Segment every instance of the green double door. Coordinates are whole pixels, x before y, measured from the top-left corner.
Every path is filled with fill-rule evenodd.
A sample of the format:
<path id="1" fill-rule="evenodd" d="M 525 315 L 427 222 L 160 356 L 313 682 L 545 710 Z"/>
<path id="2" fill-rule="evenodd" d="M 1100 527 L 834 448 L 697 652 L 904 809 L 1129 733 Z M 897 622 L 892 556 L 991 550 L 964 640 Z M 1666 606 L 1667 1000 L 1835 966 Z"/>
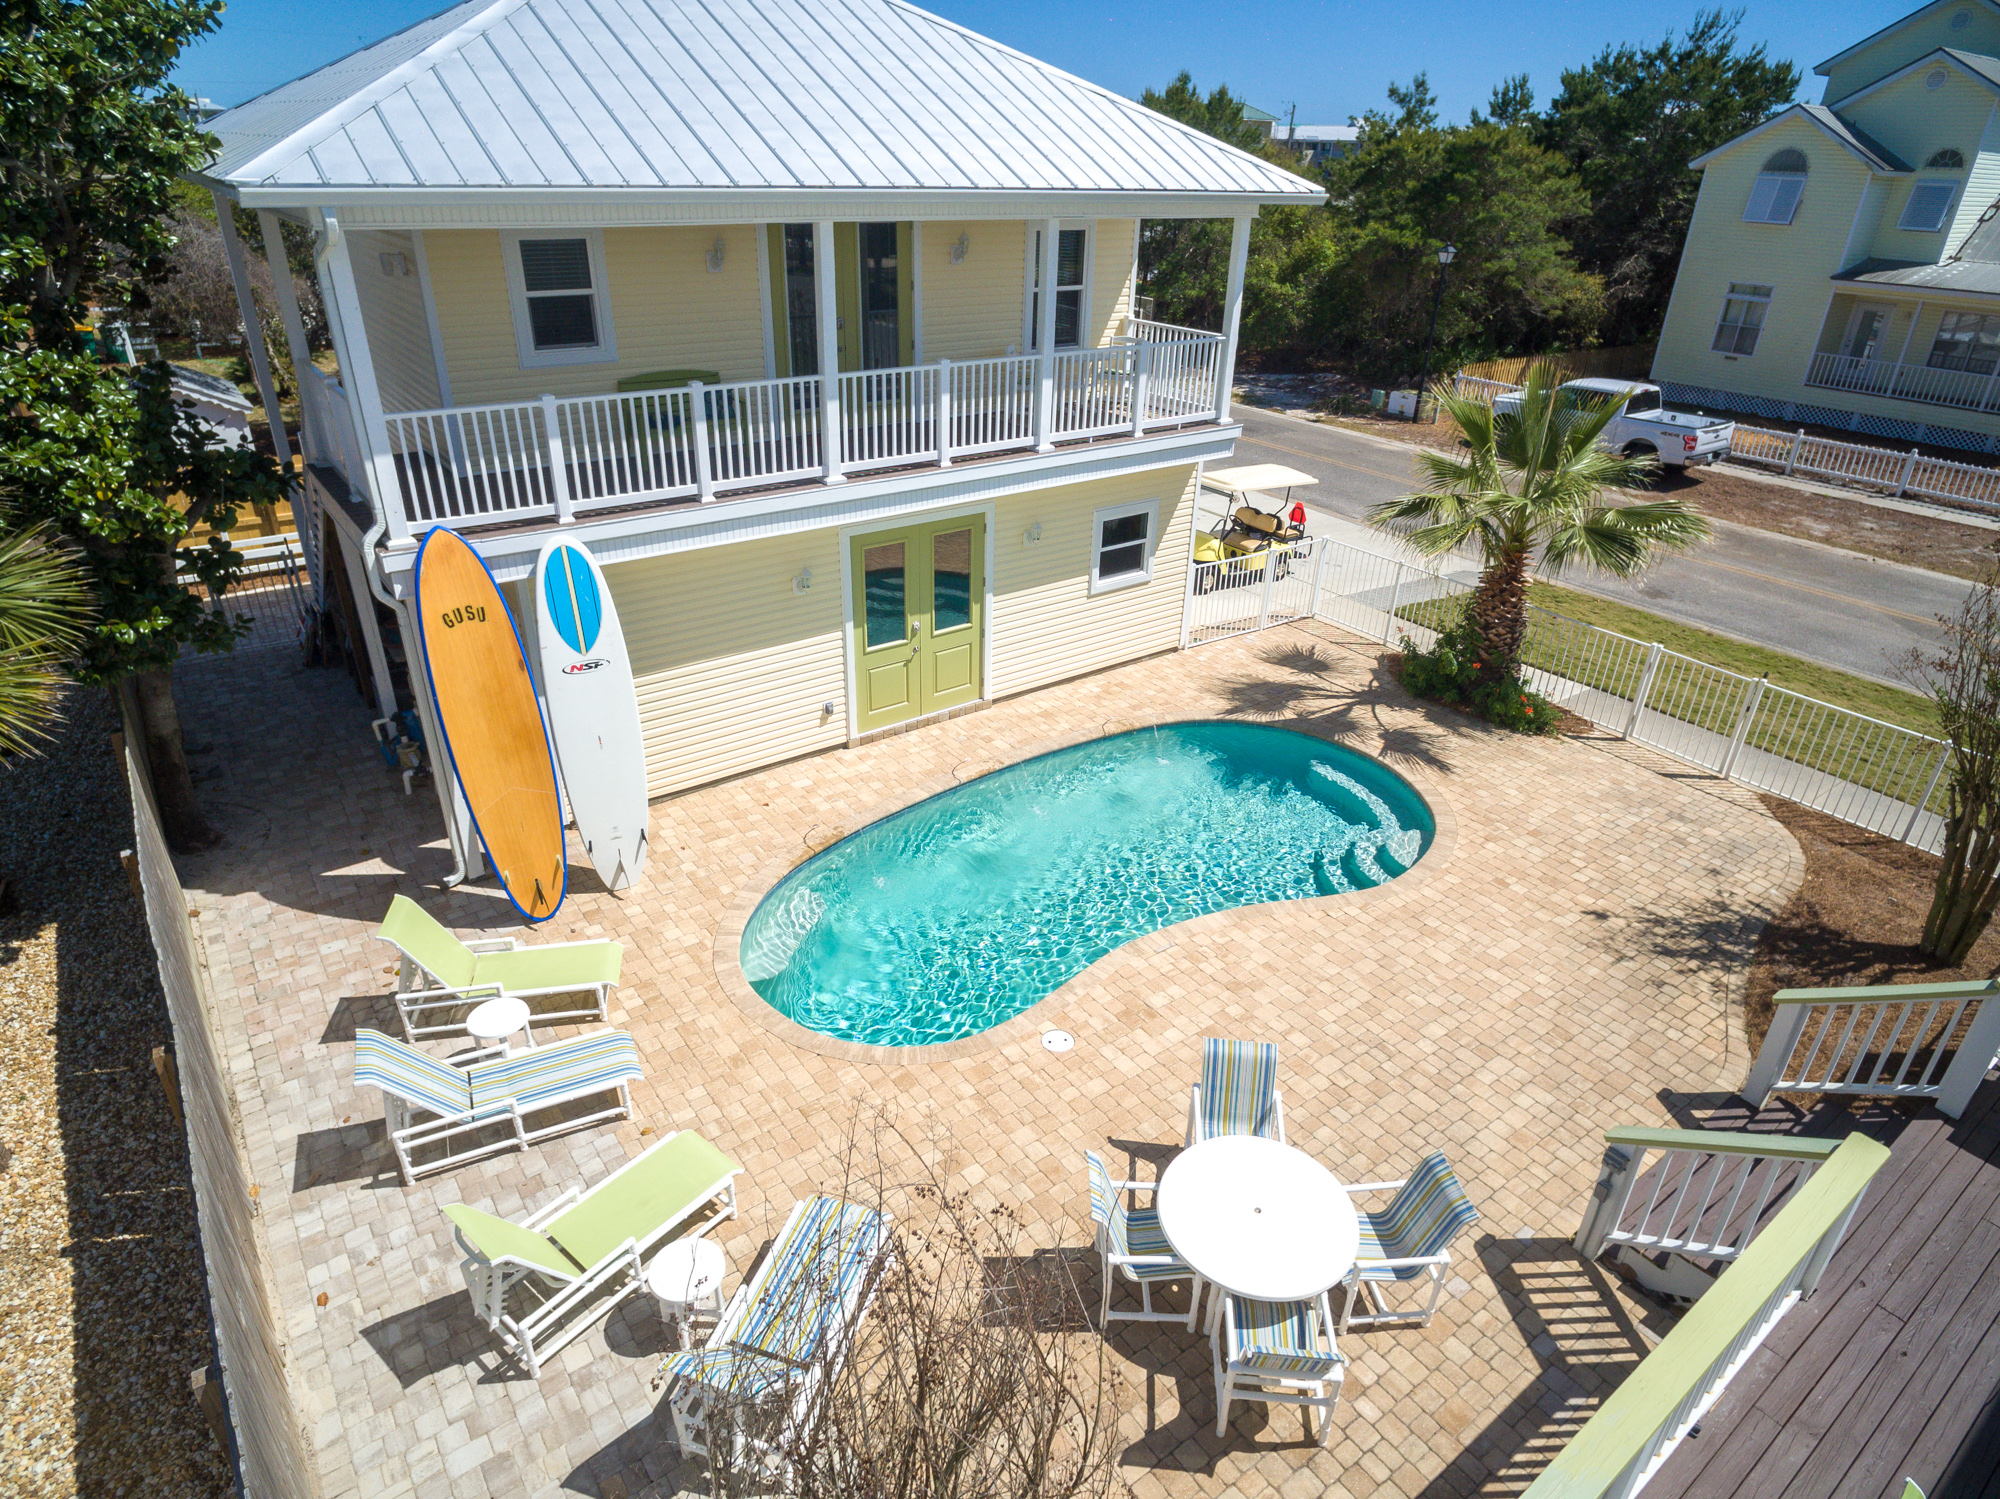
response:
<path id="1" fill-rule="evenodd" d="M 976 700 L 980 696 L 983 653 L 984 519 L 975 515 L 856 537 L 850 540 L 858 732 L 865 732 Z"/>

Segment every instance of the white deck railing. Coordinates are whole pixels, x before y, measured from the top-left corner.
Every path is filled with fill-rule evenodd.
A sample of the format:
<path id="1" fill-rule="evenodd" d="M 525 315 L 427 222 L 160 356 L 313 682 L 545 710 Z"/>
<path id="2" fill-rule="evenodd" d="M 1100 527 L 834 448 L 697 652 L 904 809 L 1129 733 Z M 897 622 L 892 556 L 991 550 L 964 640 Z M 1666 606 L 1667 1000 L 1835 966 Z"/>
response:
<path id="1" fill-rule="evenodd" d="M 1061 351 L 1048 361 L 1031 355 L 843 373 L 834 379 L 831 403 L 818 376 L 712 385 L 392 413 L 385 416 L 389 453 L 401 492 L 401 523 L 409 529 L 552 517 L 563 522 L 596 508 L 687 498 L 706 501 L 726 492 L 903 466 L 942 465 L 973 456 L 1146 431 L 1216 417 L 1221 336 L 1128 319 L 1129 334 L 1102 348 Z M 314 454 L 363 484 L 364 465 L 338 387 L 326 381 L 307 395 L 308 423 L 328 436 Z"/>
<path id="2" fill-rule="evenodd" d="M 1763 1231 L 1737 1253 L 1722 1274 L 1553 1459 L 1524 1494 L 1527 1499 L 1628 1499 L 1644 1486 L 1703 1417 L 1788 1310 L 1814 1290 L 1842 1240 L 1870 1181 L 1889 1159 L 1888 1147 L 1857 1133 L 1841 1142 Z M 1646 1131 L 1651 1136 L 1681 1135 L 1688 1151 L 1715 1150 L 1719 1142 L 1700 1131 Z M 1788 1143 L 1781 1138 L 1759 1146 L 1770 1153 Z M 1602 1198 L 1592 1201 L 1591 1217 L 1601 1216 Z"/>
<path id="3" fill-rule="evenodd" d="M 1781 991 L 1773 997 L 1776 1012 L 1742 1092 L 1759 1109 L 1776 1090 L 1933 1099 L 1950 1118 L 1960 1116 L 2000 1050 L 2000 980 L 1919 985 L 1862 986 Z"/>
<path id="4" fill-rule="evenodd" d="M 1813 355 L 1804 384 L 1808 386 L 1978 411 L 2000 410 L 2000 365 L 1992 370 L 1962 370 L 1824 353 Z"/>

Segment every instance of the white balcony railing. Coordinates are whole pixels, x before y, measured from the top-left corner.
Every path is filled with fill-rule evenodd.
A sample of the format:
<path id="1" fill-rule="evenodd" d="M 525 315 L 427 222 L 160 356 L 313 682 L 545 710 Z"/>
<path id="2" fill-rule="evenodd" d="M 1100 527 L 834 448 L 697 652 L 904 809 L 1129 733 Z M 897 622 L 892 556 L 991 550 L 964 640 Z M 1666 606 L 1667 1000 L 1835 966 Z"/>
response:
<path id="1" fill-rule="evenodd" d="M 1944 368 L 1822 353 L 1813 356 L 1805 384 L 1813 387 L 1983 412 L 2000 411 L 2000 364 L 1991 370 Z"/>
<path id="2" fill-rule="evenodd" d="M 1061 351 L 1048 363 L 1029 355 L 839 374 L 828 405 L 819 376 L 753 381 L 388 414 L 384 423 L 407 528 L 552 518 L 564 520 L 594 509 L 684 498 L 706 501 L 728 492 L 892 468 L 948 464 L 967 457 L 1152 430 L 1216 417 L 1222 338 L 1215 334 L 1130 319 L 1128 334 L 1104 348 Z M 326 458 L 354 476 L 363 470 L 337 386 L 308 398 L 308 420 L 326 415 Z"/>

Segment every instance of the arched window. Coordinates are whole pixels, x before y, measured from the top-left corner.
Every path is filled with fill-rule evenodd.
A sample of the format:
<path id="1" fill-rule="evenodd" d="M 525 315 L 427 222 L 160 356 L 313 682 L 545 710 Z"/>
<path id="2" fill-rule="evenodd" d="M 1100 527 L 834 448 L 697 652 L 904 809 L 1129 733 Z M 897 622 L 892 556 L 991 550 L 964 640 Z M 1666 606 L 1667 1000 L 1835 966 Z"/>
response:
<path id="1" fill-rule="evenodd" d="M 1753 186 L 1743 217 L 1746 222 L 1788 225 L 1792 222 L 1802 197 L 1808 171 L 1808 163 L 1804 152 L 1794 148 L 1786 148 L 1775 153 L 1767 159 Z"/>
<path id="2" fill-rule="evenodd" d="M 1956 148 L 1944 148 L 1934 153 L 1925 163 L 1925 168 L 1932 170 L 1951 170 L 1962 169 L 1965 165 L 1964 155 Z"/>

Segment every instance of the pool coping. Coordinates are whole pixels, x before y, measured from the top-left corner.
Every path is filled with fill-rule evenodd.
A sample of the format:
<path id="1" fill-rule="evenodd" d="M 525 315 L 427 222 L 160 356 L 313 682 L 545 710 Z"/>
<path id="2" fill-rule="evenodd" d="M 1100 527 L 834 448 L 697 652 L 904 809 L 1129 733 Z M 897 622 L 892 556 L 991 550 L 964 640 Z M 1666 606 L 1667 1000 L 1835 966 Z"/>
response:
<path id="1" fill-rule="evenodd" d="M 1456 852 L 1459 821 L 1437 775 L 1421 765 L 1399 766 L 1304 723 L 1263 720 L 1267 725 L 1305 734 L 1380 763 L 1413 786 L 1429 807 L 1436 827 L 1430 848 L 1413 868 L 1386 883 L 1360 891 L 1233 907 L 1162 927 L 1120 944 L 1020 1013 L 981 1033 L 945 1042 L 900 1047 L 843 1040 L 814 1031 L 781 1014 L 753 989 L 740 964 L 741 940 L 751 914 L 776 885 L 793 870 L 828 847 L 904 809 L 999 770 L 1055 752 L 1138 729 L 1176 723 L 1238 721 L 1163 713 L 1140 719 L 1107 720 L 1098 729 L 1051 737 L 1006 760 L 966 759 L 948 773 L 917 784 L 871 807 L 851 824 L 810 839 L 799 852 L 770 861 L 745 883 L 720 917 L 713 946 L 712 970 L 731 1003 L 760 1028 L 802 1050 L 840 1060 L 886 1065 L 940 1063 L 1000 1050 L 1057 1028 L 1067 1012 L 1086 998 L 1085 989 L 1107 964 L 1138 944 L 1163 945 L 1214 930 L 1238 930 L 1244 913 L 1287 913 L 1335 902 L 1345 909 L 1375 906 L 1418 892 Z"/>

